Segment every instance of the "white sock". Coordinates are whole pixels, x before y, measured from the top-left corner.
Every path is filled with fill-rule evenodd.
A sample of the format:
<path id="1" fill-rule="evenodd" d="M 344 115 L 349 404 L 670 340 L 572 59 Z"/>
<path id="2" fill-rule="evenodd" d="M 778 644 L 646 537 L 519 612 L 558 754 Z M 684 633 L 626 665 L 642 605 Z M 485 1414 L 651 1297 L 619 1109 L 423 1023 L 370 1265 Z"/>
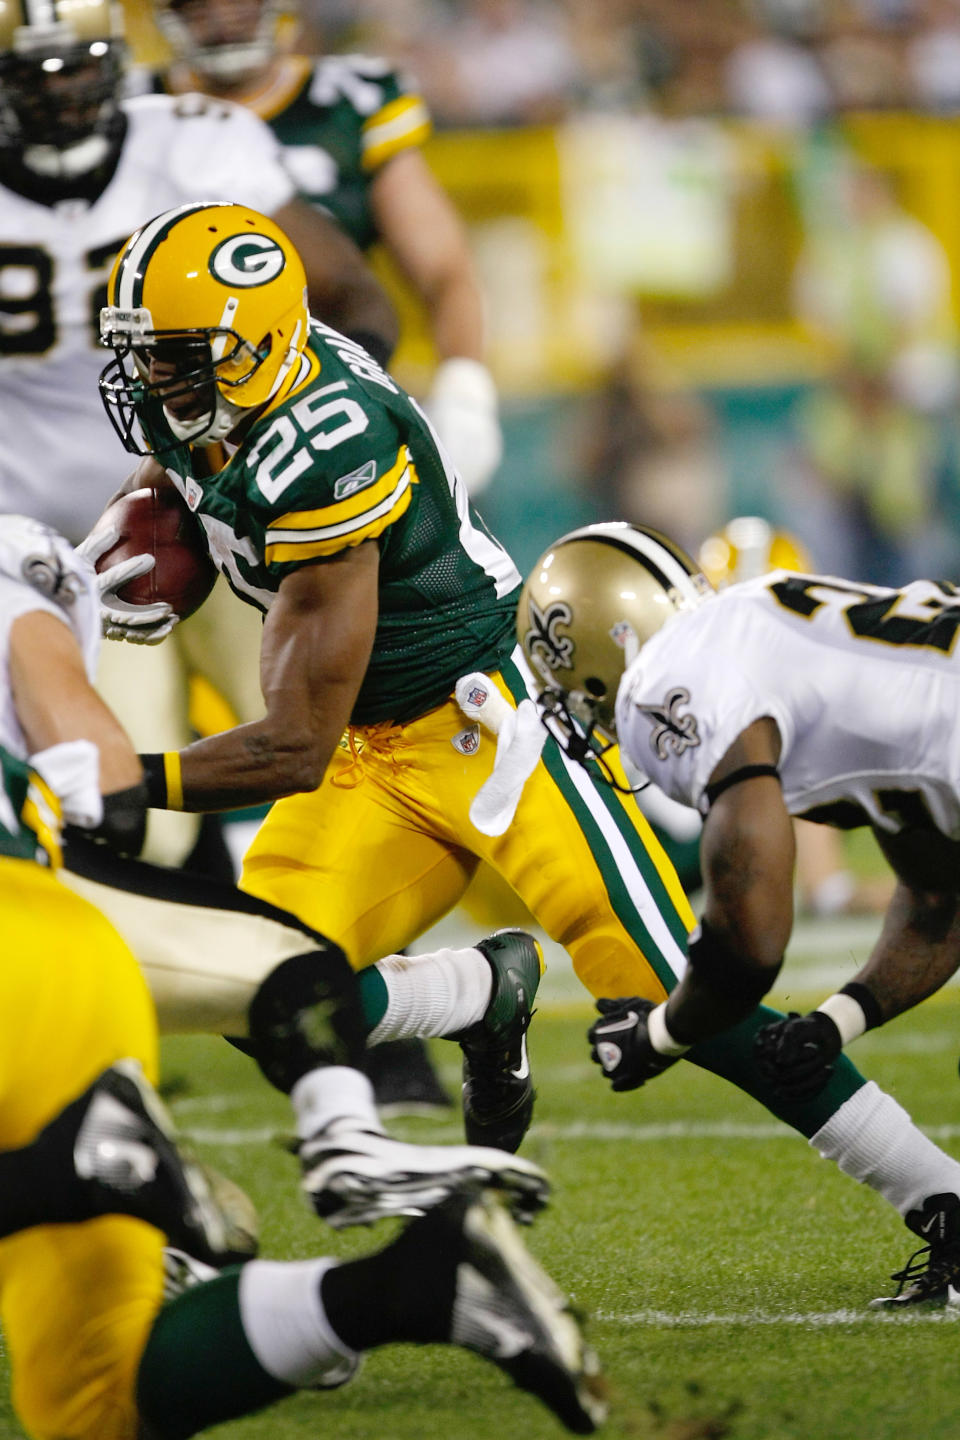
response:
<path id="1" fill-rule="evenodd" d="M 376 967 L 386 986 L 388 999 L 386 1013 L 368 1037 L 368 1046 L 388 1040 L 452 1035 L 481 1019 L 490 1001 L 493 979 L 490 964 L 479 950 L 470 948 L 459 950 L 446 949 L 414 957 L 393 954 L 378 962 Z"/>
<path id="2" fill-rule="evenodd" d="M 920 1208 L 928 1196 L 948 1192 L 960 1194 L 960 1164 L 942 1151 L 917 1128 L 906 1111 L 873 1082 L 867 1082 L 833 1114 L 809 1142 L 826 1158 L 834 1160 L 842 1171 L 867 1184 L 891 1203 L 903 1217 L 912 1209 Z"/>
<path id="3" fill-rule="evenodd" d="M 296 1118 L 298 1138 L 305 1139 L 330 1128 L 382 1132 L 370 1080 L 358 1070 L 342 1066 L 329 1066 L 310 1071 L 295 1084 L 290 1096 Z"/>
<path id="4" fill-rule="evenodd" d="M 328 1322 L 320 1291 L 322 1275 L 337 1262 L 326 1257 L 299 1262 L 252 1261 L 243 1267 L 239 1282 L 239 1305 L 242 1324 L 250 1348 L 263 1369 L 280 1382 L 298 1388 L 335 1384 L 354 1373 L 358 1354 L 343 1342 Z"/>

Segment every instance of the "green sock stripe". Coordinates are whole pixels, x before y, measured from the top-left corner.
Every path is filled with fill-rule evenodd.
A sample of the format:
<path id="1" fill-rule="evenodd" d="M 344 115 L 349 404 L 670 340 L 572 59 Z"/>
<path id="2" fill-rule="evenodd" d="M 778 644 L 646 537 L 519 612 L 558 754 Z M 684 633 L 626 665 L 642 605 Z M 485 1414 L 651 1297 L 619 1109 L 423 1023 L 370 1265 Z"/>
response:
<path id="1" fill-rule="evenodd" d="M 182 1440 L 221 1422 L 254 1412 L 294 1392 L 264 1370 L 251 1349 L 242 1324 L 238 1292 L 241 1267 L 235 1267 L 211 1281 L 192 1288 L 160 1310 L 141 1359 L 137 1382 L 137 1401 L 142 1420 L 166 1440 Z"/>
<path id="2" fill-rule="evenodd" d="M 672 990 L 677 981 L 674 971 L 650 933 L 632 898 L 602 830 L 581 797 L 567 771 L 559 746 L 549 737 L 543 751 L 543 763 L 574 816 L 590 847 L 615 914 L 667 991 Z M 675 909 L 637 832 L 632 829 L 622 812 L 614 818 L 652 895 L 651 869 L 664 899 L 658 904 L 673 935 L 673 920 L 680 920 L 679 946 L 685 950 L 687 930 Z M 528 696 L 525 683 L 518 668 L 508 660 L 500 671 L 513 698 L 518 701 Z M 594 791 L 601 791 L 607 787 L 594 780 Z M 609 796 L 613 804 L 619 808 L 615 796 Z"/>
<path id="3" fill-rule="evenodd" d="M 388 991 L 385 981 L 375 965 L 369 965 L 359 972 L 357 977 L 361 1008 L 368 1035 L 373 1031 L 386 1014 L 388 1002 Z"/>
<path id="4" fill-rule="evenodd" d="M 754 1041 L 757 1031 L 764 1025 L 783 1018 L 783 1014 L 762 1004 L 737 1026 L 692 1048 L 686 1058 L 695 1064 L 730 1081 L 757 1100 L 772 1113 L 810 1139 L 842 1105 L 866 1083 L 865 1078 L 843 1053 L 838 1060 L 827 1086 L 817 1096 L 805 1101 L 786 1101 L 763 1081 L 754 1062 Z"/>

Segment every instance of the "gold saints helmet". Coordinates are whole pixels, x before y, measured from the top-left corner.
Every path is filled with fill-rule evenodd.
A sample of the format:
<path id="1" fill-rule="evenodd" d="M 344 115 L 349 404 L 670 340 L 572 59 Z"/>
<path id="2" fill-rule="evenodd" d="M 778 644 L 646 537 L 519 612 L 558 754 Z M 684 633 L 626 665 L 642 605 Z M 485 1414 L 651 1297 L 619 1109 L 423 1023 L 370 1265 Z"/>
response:
<path id="1" fill-rule="evenodd" d="M 183 443 L 208 443 L 225 438 L 251 410 L 284 397 L 301 378 L 309 329 L 304 268 L 296 249 L 274 221 L 246 206 L 224 202 L 205 202 L 181 206 L 155 217 L 134 234 L 118 256 L 108 283 L 108 303 L 100 315 L 101 342 L 114 350 L 116 359 L 100 374 L 100 392 L 106 411 L 126 448 L 134 453 L 161 453 Z M 165 378 L 151 383 L 150 360 L 164 362 Z M 134 422 L 138 420 L 147 443 L 146 451 L 135 437 Z M 177 405 L 188 397 L 196 399 L 192 406 Z"/>
<path id="2" fill-rule="evenodd" d="M 712 584 L 719 589 L 727 585 L 752 579 L 776 569 L 785 569 L 809 574 L 813 562 L 801 543 L 789 533 L 775 528 L 766 520 L 757 516 L 740 516 L 729 521 L 722 530 L 709 536 L 700 547 L 699 559 L 704 572 Z"/>
<path id="3" fill-rule="evenodd" d="M 122 143 L 124 123 L 119 105 L 126 53 L 123 35 L 123 10 L 117 0 L 0 0 L 0 147 L 14 154 L 29 169 L 49 179 L 70 179 L 103 165 Z"/>
<path id="4" fill-rule="evenodd" d="M 580 761 L 600 757 L 615 741 L 615 702 L 622 674 L 644 644 L 674 614 L 698 606 L 713 589 L 692 558 L 660 532 L 622 521 L 587 525 L 560 538 L 536 561 L 522 590 L 517 615 L 517 636 L 536 678 L 544 721 L 569 756 Z"/>

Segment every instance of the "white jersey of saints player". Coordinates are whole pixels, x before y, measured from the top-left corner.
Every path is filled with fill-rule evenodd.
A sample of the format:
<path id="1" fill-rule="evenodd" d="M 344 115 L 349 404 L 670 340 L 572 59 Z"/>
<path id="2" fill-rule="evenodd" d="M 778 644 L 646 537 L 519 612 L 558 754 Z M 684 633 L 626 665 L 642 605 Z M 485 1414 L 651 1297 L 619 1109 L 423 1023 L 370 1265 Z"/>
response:
<path id="1" fill-rule="evenodd" d="M 112 179 L 94 200 L 68 199 L 51 206 L 24 196 L 0 182 L 0 406 L 8 420 L 0 430 L 0 510 L 36 515 L 76 542 L 88 532 L 107 499 L 130 473 L 130 459 L 106 420 L 96 384 L 105 359 L 98 337 L 99 314 L 112 261 L 133 229 L 158 210 L 201 199 L 240 198 L 264 212 L 274 213 L 294 197 L 294 188 L 280 162 L 273 134 L 255 116 L 241 107 L 197 97 L 142 96 L 123 102 L 127 132 Z"/>
<path id="2" fill-rule="evenodd" d="M 52 615 L 71 629 L 80 647 L 89 678 L 94 674 L 100 641 L 99 600 L 93 570 L 62 539 L 40 523 L 22 516 L 0 515 L 0 854 L 47 861 L 59 859 L 59 823 L 63 808 L 68 818 L 92 828 L 102 818 L 97 751 L 89 741 L 67 742 L 32 756 L 15 706 L 11 673 L 11 633 L 18 618 L 39 611 Z M 28 774 L 23 763 L 29 761 L 39 774 Z M 29 790 L 17 780 L 27 775 Z M 50 788 L 38 783 L 38 776 L 50 783 Z"/>
<path id="3" fill-rule="evenodd" d="M 721 592 L 671 619 L 645 643 L 620 683 L 616 707 L 617 735 L 632 761 L 673 799 L 707 812 L 706 787 L 715 767 L 739 735 L 757 718 L 772 717 L 780 733 L 779 769 L 785 803 L 792 814 L 847 828 L 868 823 L 889 834 L 917 824 L 960 839 L 960 656 L 953 654 L 960 626 L 960 595 L 952 585 L 919 580 L 898 591 L 780 570 Z"/>

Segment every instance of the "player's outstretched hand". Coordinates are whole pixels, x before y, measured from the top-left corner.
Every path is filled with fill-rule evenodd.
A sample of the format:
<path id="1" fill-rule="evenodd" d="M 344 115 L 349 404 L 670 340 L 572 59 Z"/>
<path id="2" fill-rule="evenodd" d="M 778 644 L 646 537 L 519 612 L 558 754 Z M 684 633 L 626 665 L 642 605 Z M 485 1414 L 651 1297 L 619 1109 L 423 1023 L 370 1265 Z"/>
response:
<path id="1" fill-rule="evenodd" d="M 601 1066 L 614 1092 L 620 1092 L 636 1089 L 674 1064 L 678 1057 L 661 1054 L 651 1045 L 647 1025 L 647 1019 L 655 1004 L 638 996 L 619 999 L 600 999 L 595 1003 L 601 1017 L 588 1030 L 592 1060 Z"/>
<path id="2" fill-rule="evenodd" d="M 828 1082 L 842 1049 L 840 1032 L 831 1017 L 820 1010 L 804 1015 L 794 1013 L 761 1029 L 755 1039 L 755 1055 L 757 1066 L 764 1080 L 775 1088 L 780 1095 L 790 1100 L 806 1100 L 818 1094 Z"/>

